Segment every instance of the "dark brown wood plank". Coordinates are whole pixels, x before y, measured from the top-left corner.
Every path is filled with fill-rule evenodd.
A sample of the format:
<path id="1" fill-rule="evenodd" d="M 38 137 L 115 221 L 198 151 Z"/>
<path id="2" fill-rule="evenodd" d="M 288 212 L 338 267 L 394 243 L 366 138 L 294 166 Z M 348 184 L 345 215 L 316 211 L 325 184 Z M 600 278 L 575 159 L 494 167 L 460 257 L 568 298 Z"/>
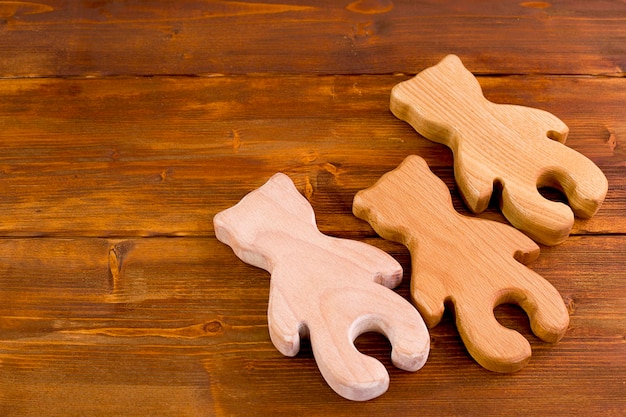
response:
<path id="1" fill-rule="evenodd" d="M 73 239 L 0 239 L 0 396 L 0 412 L 8 416 L 63 415 L 218 415 L 386 415 L 418 412 L 422 415 L 557 415 L 566 408 L 570 415 L 588 416 L 591 412 L 615 417 L 626 411 L 624 328 L 626 311 L 625 236 L 587 236 L 570 238 L 562 245 L 545 249 L 531 267 L 555 285 L 570 308 L 571 326 L 563 341 L 555 345 L 545 344 L 532 335 L 525 315 L 508 305 L 497 309 L 497 318 L 505 325 L 517 329 L 530 340 L 534 353 L 529 365 L 517 374 L 501 375 L 484 370 L 469 357 L 459 339 L 450 314 L 432 332 L 432 351 L 426 367 L 415 373 L 402 372 L 391 365 L 387 340 L 376 334 L 365 334 L 356 341 L 361 351 L 383 360 L 391 376 L 390 390 L 383 396 L 367 403 L 354 403 L 338 397 L 322 380 L 307 342 L 296 358 L 284 358 L 272 347 L 267 331 L 266 314 L 269 279 L 268 273 L 241 263 L 229 248 L 213 238 Z M 407 275 L 397 292 L 408 299 L 410 259 L 404 247 L 379 239 L 365 239 L 399 259 Z"/>
<path id="2" fill-rule="evenodd" d="M 176 2 L 158 1 L 124 3 L 93 1 L 74 2 L 48 0 L 39 2 L 0 2 L 0 77 L 137 75 L 278 73 L 365 74 L 416 73 L 450 53 L 459 54 L 473 72 L 485 74 L 600 74 L 623 76 L 626 65 L 626 7 L 623 2 L 552 1 L 548 2 L 502 2 L 486 4 L 463 0 L 450 2 L 420 1 L 356 0 L 352 2 L 315 1 L 266 2 L 255 1 L 239 2 L 189 0 Z"/>
<path id="3" fill-rule="evenodd" d="M 0 194 L 0 236 L 212 236 L 212 215 L 236 202 L 278 170 L 289 174 L 317 209 L 321 229 L 330 233 L 372 234 L 368 226 L 351 215 L 351 200 L 357 191 L 372 184 L 380 175 L 398 165 L 409 153 L 422 154 L 435 172 L 451 187 L 457 210 L 467 213 L 458 196 L 452 176 L 452 157 L 449 149 L 421 138 L 411 127 L 393 117 L 387 108 L 390 88 L 407 77 L 390 76 L 292 77 L 157 78 L 86 80 L 5 80 L 0 83 Z M 626 154 L 621 142 L 626 135 L 624 78 L 517 77 L 479 77 L 489 100 L 517 104 L 546 109 L 561 118 L 571 127 L 567 144 L 592 159 L 608 175 L 610 190 L 600 214 L 589 221 L 577 222 L 574 233 L 625 233 L 626 227 L 624 212 L 626 196 Z M 495 203 L 484 217 L 501 219 Z"/>

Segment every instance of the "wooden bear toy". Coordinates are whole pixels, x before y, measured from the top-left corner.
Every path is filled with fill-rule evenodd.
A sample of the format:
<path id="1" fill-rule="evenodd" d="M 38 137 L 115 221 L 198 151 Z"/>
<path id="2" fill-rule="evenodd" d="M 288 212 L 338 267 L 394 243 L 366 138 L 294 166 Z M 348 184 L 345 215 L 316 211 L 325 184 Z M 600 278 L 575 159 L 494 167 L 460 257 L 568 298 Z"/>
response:
<path id="1" fill-rule="evenodd" d="M 361 354 L 352 343 L 360 334 L 371 331 L 381 332 L 388 337 L 392 346 L 392 362 L 401 369 L 414 372 L 423 366 L 428 356 L 430 340 L 427 328 L 417 310 L 405 299 L 390 289 L 398 285 L 402 278 L 402 268 L 391 256 L 379 249 L 361 242 L 325 236 L 317 228 L 313 209 L 287 176 L 279 173 L 275 175 L 264 185 L 246 196 L 236 205 L 217 214 L 214 219 L 216 237 L 231 247 L 237 256 L 245 262 L 271 272 L 268 318 L 269 334 L 274 345 L 283 355 L 294 356 L 299 352 L 301 336 L 309 336 L 316 362 L 327 383 L 340 395 L 351 400 L 367 400 L 378 396 L 388 389 L 389 377 L 384 365 L 374 358 Z"/>
<path id="2" fill-rule="evenodd" d="M 411 79 L 394 86 L 391 94 L 390 109 L 396 117 L 409 123 L 418 133 L 431 140 L 447 145 L 453 150 L 455 178 L 466 204 L 475 213 L 481 213 L 489 204 L 495 182 L 502 185 L 501 210 L 510 223 L 541 243 L 551 245 L 560 243 L 568 237 L 574 223 L 574 215 L 587 219 L 597 212 L 607 192 L 607 179 L 594 163 L 581 154 L 564 145 L 568 132 L 567 126 L 552 114 L 538 109 L 512 105 L 495 104 L 486 99 L 476 78 L 463 65 L 458 57 L 449 55 L 436 65 L 423 71 Z M 544 186 L 560 189 L 566 196 L 570 206 L 545 199 L 537 189 Z"/>
<path id="3" fill-rule="evenodd" d="M 531 239 L 512 227 L 498 222 L 464 216 L 455 211 L 447 186 L 431 172 L 424 160 L 417 156 L 408 156 L 399 167 L 380 178 L 376 184 L 356 194 L 353 204 L 353 214 L 369 222 L 375 231 L 384 238 L 404 244 L 410 250 L 412 263 L 411 294 L 414 302 L 429 327 L 437 326 L 444 312 L 444 303 L 449 300 L 454 306 L 457 328 L 467 349 L 479 364 L 490 370 L 500 372 L 513 372 L 522 368 L 529 360 L 532 351 L 528 342 L 519 332 L 504 327 L 496 320 L 493 310 L 498 304 L 511 303 L 520 305 L 529 315 L 532 331 L 544 341 L 553 342 L 560 340 L 568 328 L 569 318 L 566 307 L 559 293 L 549 282 L 522 264 L 529 262 L 538 256 L 539 248 Z"/>

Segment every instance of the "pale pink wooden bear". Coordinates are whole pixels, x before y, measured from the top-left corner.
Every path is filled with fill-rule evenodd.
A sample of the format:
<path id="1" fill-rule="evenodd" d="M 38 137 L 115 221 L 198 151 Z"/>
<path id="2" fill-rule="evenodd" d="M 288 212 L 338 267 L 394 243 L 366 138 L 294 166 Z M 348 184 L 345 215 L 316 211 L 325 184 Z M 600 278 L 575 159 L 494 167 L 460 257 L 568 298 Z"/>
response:
<path id="1" fill-rule="evenodd" d="M 358 352 L 353 343 L 360 334 L 370 331 L 381 332 L 389 338 L 392 346 L 392 361 L 399 368 L 413 372 L 422 367 L 428 356 L 430 340 L 427 328 L 417 310 L 406 300 L 390 289 L 398 285 L 402 278 L 402 268 L 392 257 L 383 251 L 362 242 L 325 236 L 317 229 L 313 209 L 287 176 L 279 173 L 275 175 L 263 186 L 244 197 L 237 205 L 217 214 L 214 219 L 216 238 L 230 246 L 241 260 L 271 273 L 268 313 L 268 323 L 271 340 L 280 352 L 288 356 L 295 356 L 300 348 L 300 337 L 310 337 L 314 357 L 325 380 L 339 395 L 352 400 L 368 400 L 385 392 L 390 381 L 385 366 L 375 359 Z"/>
<path id="2" fill-rule="evenodd" d="M 444 312 L 444 303 L 451 302 L 454 307 L 458 331 L 469 353 L 485 368 L 499 372 L 515 372 L 527 363 L 531 355 L 530 345 L 522 335 L 501 325 L 496 319 L 492 310 L 501 303 L 517 303 L 529 314 L 532 331 L 544 341 L 553 342 L 560 340 L 568 328 L 569 318 L 566 307 L 559 293 L 549 282 L 522 264 L 535 259 L 539 253 L 539 248 L 532 240 L 519 231 L 505 224 L 461 215 L 455 211 L 447 186 L 431 172 L 424 160 L 417 156 L 409 156 L 399 167 L 380 178 L 376 184 L 355 194 L 352 210 L 356 216 L 368 221 L 377 233 L 387 239 L 402 243 L 410 250 L 412 263 L 411 294 L 414 302 L 429 327 L 437 326 Z"/>
<path id="3" fill-rule="evenodd" d="M 428 139 L 447 145 L 454 152 L 454 175 L 465 202 L 473 212 L 480 213 L 488 206 L 495 183 L 500 183 L 502 188 L 501 210 L 510 223 L 541 243 L 551 245 L 560 243 L 568 237 L 574 222 L 574 215 L 588 219 L 597 212 L 607 192 L 607 180 L 601 170 L 588 158 L 564 145 L 569 128 L 559 119 L 548 112 L 523 106 L 495 104 L 484 98 L 479 82 L 463 65 L 457 56 L 449 55 L 436 65 L 421 72 L 413 78 L 394 86 L 391 93 L 390 109 L 398 118 L 407 122 L 418 132 Z M 567 198 L 570 206 L 545 199 L 538 190 L 542 185 L 561 189 Z"/>

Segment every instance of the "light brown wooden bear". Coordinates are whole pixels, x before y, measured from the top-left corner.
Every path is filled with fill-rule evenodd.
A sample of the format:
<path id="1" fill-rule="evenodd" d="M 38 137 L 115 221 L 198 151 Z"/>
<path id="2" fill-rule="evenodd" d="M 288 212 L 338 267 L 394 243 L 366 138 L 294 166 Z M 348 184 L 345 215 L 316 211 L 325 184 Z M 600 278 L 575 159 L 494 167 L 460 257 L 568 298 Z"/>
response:
<path id="1" fill-rule="evenodd" d="M 454 153 L 454 178 L 467 205 L 474 213 L 481 213 L 488 205 L 496 182 L 502 187 L 501 210 L 510 223 L 540 243 L 554 245 L 562 242 L 568 237 L 574 222 L 574 214 L 582 218 L 590 218 L 597 212 L 606 195 L 608 186 L 606 178 L 602 172 L 592 161 L 564 144 L 569 130 L 561 120 L 546 111 L 528 107 L 492 103 L 484 97 L 479 82 L 465 67 L 457 56 L 449 55 L 436 65 L 421 72 L 413 78 L 393 86 L 391 94 L 390 109 L 398 118 L 407 122 L 419 133 L 430 140 L 447 145 Z M 568 199 L 569 205 L 545 199 L 537 189 L 544 186 L 560 189 Z"/>
<path id="2" fill-rule="evenodd" d="M 477 362 L 489 370 L 500 372 L 512 372 L 521 369 L 530 359 L 531 349 L 527 340 L 518 332 L 504 327 L 496 320 L 493 310 L 498 304 L 511 303 L 520 305 L 528 314 L 533 332 L 544 341 L 553 342 L 560 340 L 568 328 L 569 318 L 566 307 L 559 293 L 548 281 L 522 264 L 535 259 L 539 253 L 539 248 L 532 240 L 516 229 L 502 223 L 461 215 L 454 209 L 448 187 L 431 172 L 425 161 L 420 156 L 408 156 L 399 167 L 380 178 L 372 187 L 357 192 L 353 204 L 353 214 L 369 222 L 375 231 L 384 238 L 404 244 L 412 254 L 411 293 L 413 301 L 429 327 L 437 325 L 443 316 L 446 301 L 451 302 L 455 310 L 457 328 L 468 351 Z"/>

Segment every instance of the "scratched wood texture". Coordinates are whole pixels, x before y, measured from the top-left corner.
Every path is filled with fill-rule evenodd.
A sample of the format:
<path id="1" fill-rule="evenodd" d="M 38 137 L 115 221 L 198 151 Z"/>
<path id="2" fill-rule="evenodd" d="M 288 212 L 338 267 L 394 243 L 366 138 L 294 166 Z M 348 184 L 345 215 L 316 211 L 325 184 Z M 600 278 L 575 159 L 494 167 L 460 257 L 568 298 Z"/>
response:
<path id="1" fill-rule="evenodd" d="M 471 2 L 359 0 L 354 2 L 96 1 L 47 1 L 33 2 L 0 1 L 0 416 L 66 416 L 433 415 L 622 415 L 626 414 L 626 155 L 622 141 L 626 138 L 626 3 L 618 1 Z M 560 117 L 571 128 L 567 144 L 592 159 L 606 174 L 610 187 L 605 203 L 594 219 L 576 222 L 571 238 L 557 247 L 542 247 L 542 255 L 530 266 L 559 289 L 571 313 L 571 327 L 559 345 L 544 344 L 532 335 L 526 317 L 517 308 L 502 306 L 495 311 L 500 322 L 525 334 L 534 349 L 531 361 L 520 373 L 501 375 L 486 371 L 468 357 L 449 314 L 431 331 L 432 350 L 425 368 L 413 374 L 392 367 L 387 340 L 377 334 L 365 334 L 356 341 L 361 351 L 382 360 L 392 377 L 388 393 L 361 404 L 341 399 L 323 382 L 306 341 L 296 358 L 283 358 L 270 343 L 266 320 L 269 274 L 244 264 L 214 237 L 212 217 L 279 171 L 287 173 L 315 208 L 320 230 L 331 235 L 362 240 L 390 252 L 405 267 L 405 281 L 396 291 L 409 299 L 410 258 L 404 247 L 383 240 L 351 213 L 352 197 L 412 153 L 420 154 L 451 189 L 456 209 L 467 214 L 452 178 L 452 156 L 447 148 L 423 139 L 388 111 L 390 88 L 450 53 L 458 54 L 479 80 L 489 100 L 542 108 Z M 480 217 L 503 221 L 495 202 Z M 551 199 L 561 198 L 557 191 L 543 191 Z"/>

